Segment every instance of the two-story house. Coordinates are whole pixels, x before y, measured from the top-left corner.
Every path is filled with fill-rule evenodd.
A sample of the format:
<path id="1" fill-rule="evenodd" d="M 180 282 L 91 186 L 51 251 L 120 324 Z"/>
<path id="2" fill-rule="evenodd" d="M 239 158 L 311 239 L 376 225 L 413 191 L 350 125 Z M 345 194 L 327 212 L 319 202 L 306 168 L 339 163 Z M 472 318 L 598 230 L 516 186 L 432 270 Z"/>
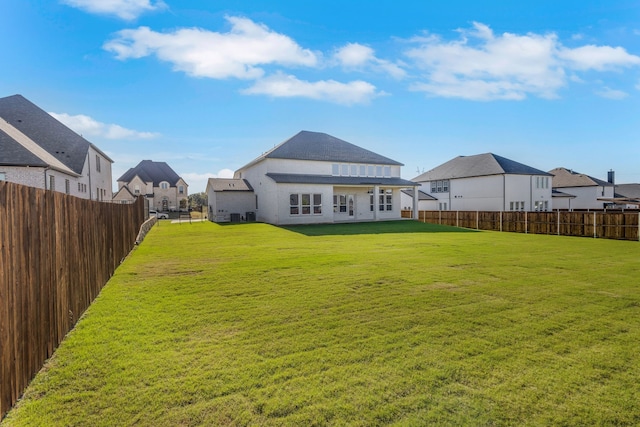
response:
<path id="1" fill-rule="evenodd" d="M 0 179 L 28 186 L 60 192 L 82 198 L 103 201 L 110 201 L 112 197 L 112 160 L 97 147 L 21 95 L 0 98 Z"/>
<path id="2" fill-rule="evenodd" d="M 598 209 L 602 209 L 612 204 L 610 200 L 614 198 L 614 183 L 601 180 L 563 167 L 559 167 L 548 172 L 553 176 L 552 181 L 553 189 L 558 192 L 564 194 L 568 194 L 574 197 L 554 198 L 554 209 L 579 210 Z M 608 199 L 609 201 L 601 200 Z"/>
<path id="3" fill-rule="evenodd" d="M 417 187 L 415 183 L 401 178 L 401 163 L 324 133 L 301 131 L 236 171 L 234 175 L 235 183 L 227 180 L 218 185 L 210 180 L 208 187 L 211 191 L 226 191 L 230 198 L 234 192 L 229 190 L 230 186 L 244 193 L 244 204 L 236 209 L 248 210 L 250 206 L 258 221 L 274 224 L 300 224 L 401 219 L 401 189 Z M 208 200 L 217 200 L 217 206 L 210 206 L 211 220 L 215 220 L 217 211 L 229 211 L 219 203 L 221 199 L 210 195 Z M 246 195 L 251 191 L 255 196 Z"/>
<path id="4" fill-rule="evenodd" d="M 470 156 L 459 156 L 437 167 L 414 178 L 413 181 L 420 184 L 422 191 L 437 199 L 437 210 L 479 211 L 548 211 L 552 209 L 551 183 L 551 174 L 491 153 Z"/>
<path id="5" fill-rule="evenodd" d="M 157 162 L 150 160 L 144 160 L 126 172 L 117 180 L 118 190 L 113 198 L 114 202 L 125 203 L 130 203 L 138 197 L 143 195 L 149 202 L 150 208 L 160 211 L 173 211 L 188 208 L 188 184 L 165 162 Z"/>

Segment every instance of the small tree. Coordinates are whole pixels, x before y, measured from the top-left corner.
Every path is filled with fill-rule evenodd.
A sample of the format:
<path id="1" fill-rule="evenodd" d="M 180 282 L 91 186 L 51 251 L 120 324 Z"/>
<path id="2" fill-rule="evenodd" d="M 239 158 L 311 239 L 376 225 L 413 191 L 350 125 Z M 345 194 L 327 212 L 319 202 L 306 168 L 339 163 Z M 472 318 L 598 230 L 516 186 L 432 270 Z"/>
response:
<path id="1" fill-rule="evenodd" d="M 195 210 L 201 210 L 202 205 L 203 206 L 207 206 L 208 204 L 208 200 L 207 193 L 205 192 L 201 192 L 199 193 L 195 193 L 191 194 L 188 196 L 189 202 L 189 207 Z"/>

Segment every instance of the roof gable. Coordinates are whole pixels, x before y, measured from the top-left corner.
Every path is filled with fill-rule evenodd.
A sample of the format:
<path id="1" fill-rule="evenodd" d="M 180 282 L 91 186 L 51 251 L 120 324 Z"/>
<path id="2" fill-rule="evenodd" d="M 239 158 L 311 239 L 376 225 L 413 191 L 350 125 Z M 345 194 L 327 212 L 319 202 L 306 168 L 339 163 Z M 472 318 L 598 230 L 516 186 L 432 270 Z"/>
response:
<path id="1" fill-rule="evenodd" d="M 475 177 L 505 174 L 520 175 L 540 175 L 549 176 L 549 173 L 491 153 L 468 156 L 459 156 L 431 170 L 420 175 L 412 180 L 422 182 L 440 179 L 449 179 Z"/>
<path id="2" fill-rule="evenodd" d="M 152 182 L 154 187 L 158 187 L 161 182 L 165 181 L 175 187 L 178 182 L 181 178 L 177 174 L 166 162 L 155 162 L 151 160 L 143 160 L 138 165 L 124 173 L 117 181 L 128 183 L 132 181 L 137 176 L 146 183 Z"/>
<path id="3" fill-rule="evenodd" d="M 20 95 L 14 95 L 0 99 L 0 116 L 59 161 L 77 174 L 82 173 L 90 143 L 46 112 Z"/>
<path id="4" fill-rule="evenodd" d="M 250 163 L 249 165 L 256 163 L 266 158 L 273 159 L 285 159 L 353 163 L 360 163 L 386 165 L 397 165 L 402 166 L 402 163 L 398 162 L 325 133 L 305 131 L 301 131 Z"/>

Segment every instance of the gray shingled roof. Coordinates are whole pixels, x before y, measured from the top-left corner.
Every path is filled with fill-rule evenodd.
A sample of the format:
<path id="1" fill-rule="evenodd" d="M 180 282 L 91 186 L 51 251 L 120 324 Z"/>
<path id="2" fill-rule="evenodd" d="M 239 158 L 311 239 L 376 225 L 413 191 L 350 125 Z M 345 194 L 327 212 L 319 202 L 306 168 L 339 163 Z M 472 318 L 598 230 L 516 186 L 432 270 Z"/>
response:
<path id="1" fill-rule="evenodd" d="M 253 189 L 247 180 L 243 179 L 237 179 L 215 178 L 208 178 L 208 187 L 212 188 L 214 192 L 235 191 L 253 191 Z"/>
<path id="2" fill-rule="evenodd" d="M 437 198 L 429 194 L 428 194 L 421 190 L 419 190 L 418 193 L 419 200 L 429 200 L 434 201 L 438 200 Z M 402 192 L 407 195 L 413 198 L 414 197 L 414 193 L 413 189 L 403 189 Z"/>
<path id="3" fill-rule="evenodd" d="M 615 187 L 616 197 L 620 196 L 628 198 L 640 198 L 640 184 L 636 183 L 630 184 L 617 184 Z"/>
<path id="4" fill-rule="evenodd" d="M 403 164 L 327 134 L 318 132 L 301 131 L 250 163 L 252 164 L 266 158 L 270 158 L 335 162 L 354 163 L 361 163 L 385 165 L 397 165 L 402 166 Z"/>
<path id="5" fill-rule="evenodd" d="M 414 178 L 413 181 L 422 182 L 436 180 L 474 177 L 505 174 L 522 175 L 537 175 L 550 176 L 550 174 L 541 170 L 537 169 L 491 153 L 468 156 L 459 156 L 437 167 Z"/>
<path id="6" fill-rule="evenodd" d="M 266 175 L 278 183 L 314 184 L 341 185 L 347 185 L 360 186 L 365 185 L 370 186 L 375 185 L 400 186 L 413 187 L 417 183 L 399 178 L 385 178 L 363 177 L 352 177 L 342 176 L 320 175 L 294 174 L 275 173 L 267 173 Z"/>
<path id="7" fill-rule="evenodd" d="M 1 130 L 0 131 L 0 165 L 11 166 L 25 166 L 46 167 L 47 163 L 34 154 Z"/>
<path id="8" fill-rule="evenodd" d="M 21 95 L 14 95 L 8 97 L 0 98 L 0 116 L 65 165 L 78 174 L 82 173 L 90 143 L 82 137 Z"/>
<path id="9" fill-rule="evenodd" d="M 561 167 L 554 169 L 548 172 L 553 176 L 553 188 L 579 187 L 602 186 L 612 186 L 614 185 L 602 180 Z"/>
<path id="10" fill-rule="evenodd" d="M 130 183 L 134 179 L 137 174 L 145 183 L 152 182 L 154 187 L 158 187 L 161 181 L 167 181 L 173 188 L 181 178 L 177 174 L 166 162 L 155 162 L 151 160 L 143 160 L 138 165 L 124 173 L 117 181 L 120 182 Z"/>
<path id="11" fill-rule="evenodd" d="M 576 196 L 571 194 L 552 189 L 552 197 L 574 198 L 576 198 Z"/>

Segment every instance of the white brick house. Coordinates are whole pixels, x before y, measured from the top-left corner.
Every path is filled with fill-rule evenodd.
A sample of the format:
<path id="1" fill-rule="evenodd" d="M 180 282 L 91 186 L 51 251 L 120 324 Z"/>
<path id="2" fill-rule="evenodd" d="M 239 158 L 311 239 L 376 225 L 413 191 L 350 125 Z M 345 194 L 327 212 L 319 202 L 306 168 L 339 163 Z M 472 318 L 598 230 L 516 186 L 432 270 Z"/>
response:
<path id="1" fill-rule="evenodd" d="M 97 147 L 70 129 L 40 108 L 20 95 L 0 98 L 0 179 L 24 185 L 61 192 L 81 198 L 103 201 L 110 201 L 112 197 L 112 179 L 111 166 L 113 161 Z"/>
<path id="2" fill-rule="evenodd" d="M 301 224 L 361 221 L 393 220 L 401 218 L 401 189 L 417 187 L 415 183 L 401 178 L 401 163 L 326 134 L 317 132 L 302 131 L 236 171 L 233 179 L 247 181 L 255 193 L 256 220 L 273 224 Z"/>
<path id="3" fill-rule="evenodd" d="M 412 180 L 419 183 L 422 191 L 437 199 L 437 210 L 479 211 L 550 211 L 552 207 L 551 174 L 491 153 L 471 156 L 459 156 L 435 168 L 416 177 Z"/>

